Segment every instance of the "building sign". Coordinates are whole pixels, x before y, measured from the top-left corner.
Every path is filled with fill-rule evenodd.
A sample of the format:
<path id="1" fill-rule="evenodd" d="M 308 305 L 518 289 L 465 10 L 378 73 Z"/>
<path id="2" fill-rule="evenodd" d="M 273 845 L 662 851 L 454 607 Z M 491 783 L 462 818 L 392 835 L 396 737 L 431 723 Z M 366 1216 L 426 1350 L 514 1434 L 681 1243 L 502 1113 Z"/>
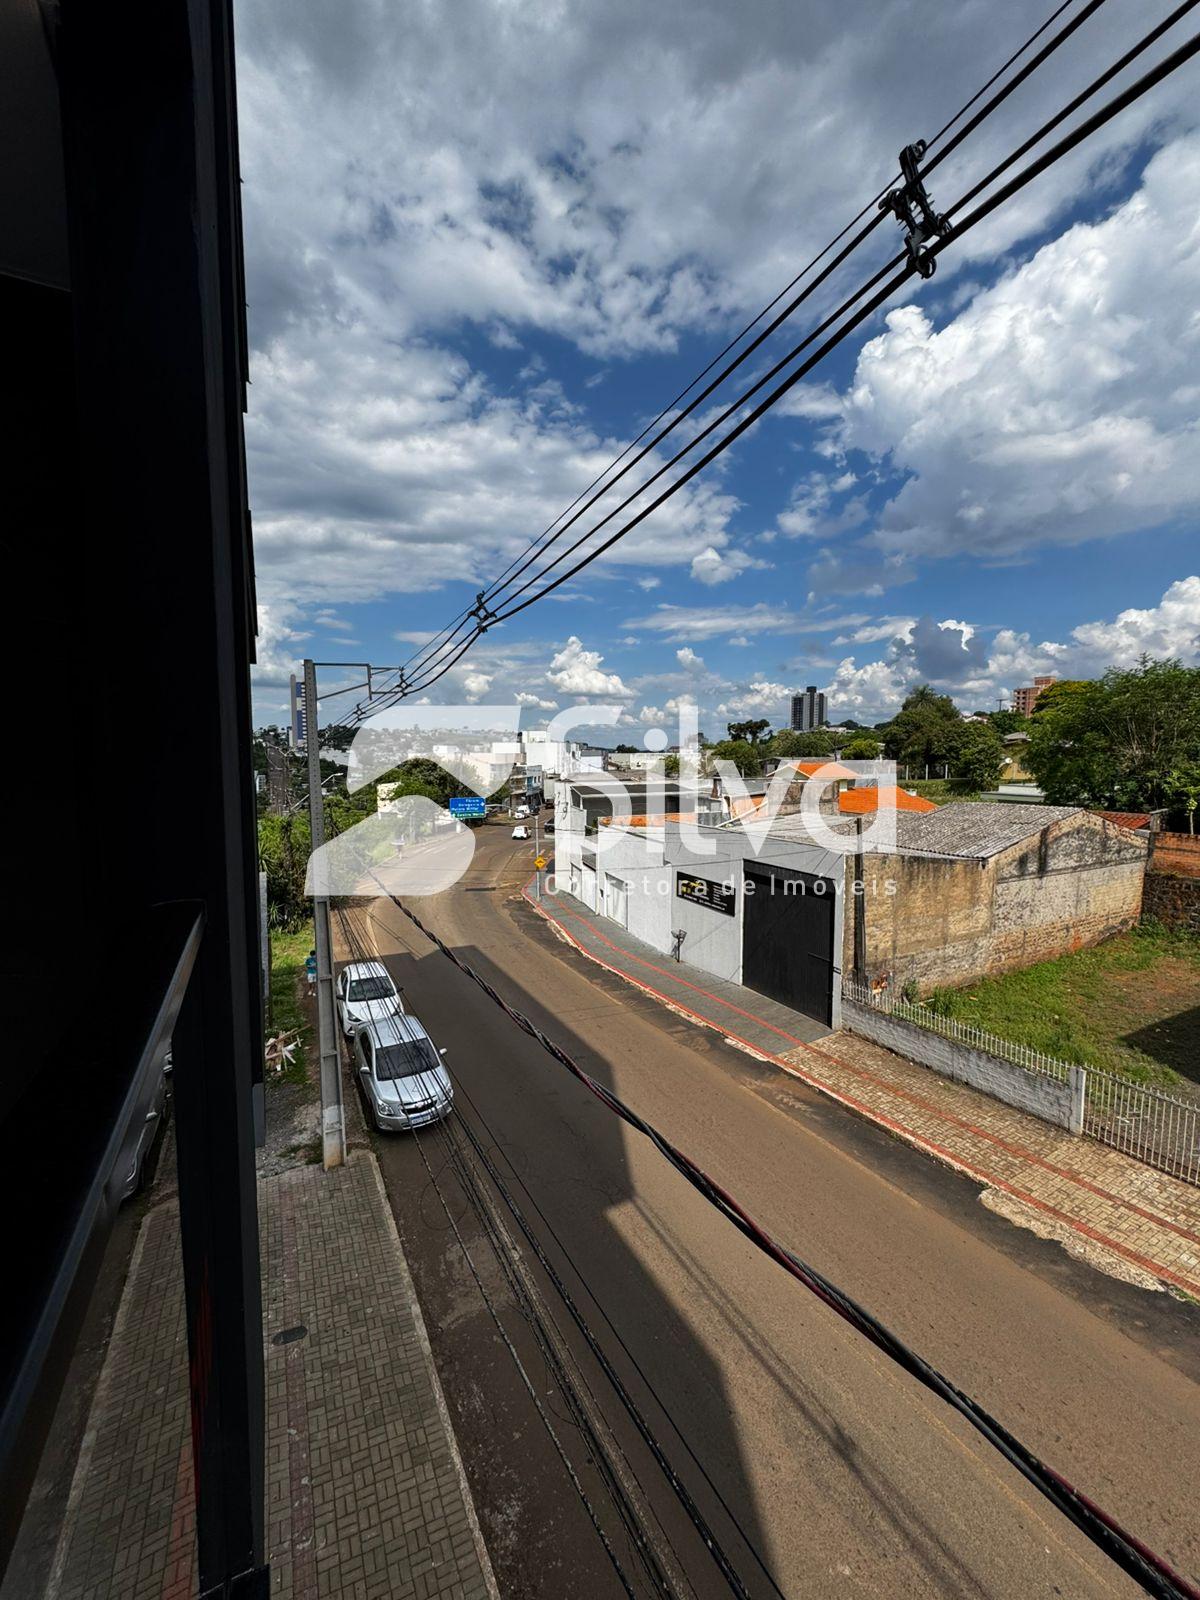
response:
<path id="1" fill-rule="evenodd" d="M 464 817 L 481 818 L 485 816 L 485 800 L 480 797 L 452 797 L 449 801 L 449 810 L 451 815 L 455 817 Z"/>
<path id="2" fill-rule="evenodd" d="M 736 914 L 736 891 L 727 883 L 676 873 L 676 897 L 731 916 Z"/>

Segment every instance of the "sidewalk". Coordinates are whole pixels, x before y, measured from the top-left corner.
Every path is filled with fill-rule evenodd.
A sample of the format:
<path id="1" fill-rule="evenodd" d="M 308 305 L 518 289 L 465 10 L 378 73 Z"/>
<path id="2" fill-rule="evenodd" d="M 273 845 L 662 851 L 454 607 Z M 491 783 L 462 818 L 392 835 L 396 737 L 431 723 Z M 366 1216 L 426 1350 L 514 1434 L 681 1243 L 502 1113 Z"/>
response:
<path id="1" fill-rule="evenodd" d="M 336 1173 L 305 1165 L 259 1181 L 263 1257 L 267 1424 L 266 1533 L 273 1600 L 325 1597 L 480 1600 L 497 1592 L 474 1514 L 415 1294 L 373 1154 L 359 1151 Z M 77 1466 L 47 1600 L 189 1600 L 196 1592 L 186 1345 L 177 1204 L 168 1200 L 144 1219 Z"/>
<path id="2" fill-rule="evenodd" d="M 814 1022 L 749 989 L 714 978 L 684 962 L 675 963 L 563 891 L 538 901 L 526 891 L 525 899 L 584 954 L 698 1024 L 708 1026 L 928 1154 L 984 1184 L 983 1203 L 1113 1275 L 1148 1288 L 1180 1291 L 1200 1301 L 1200 1191 L 1089 1139 L 1067 1133 L 847 1032 L 829 1033 Z"/>

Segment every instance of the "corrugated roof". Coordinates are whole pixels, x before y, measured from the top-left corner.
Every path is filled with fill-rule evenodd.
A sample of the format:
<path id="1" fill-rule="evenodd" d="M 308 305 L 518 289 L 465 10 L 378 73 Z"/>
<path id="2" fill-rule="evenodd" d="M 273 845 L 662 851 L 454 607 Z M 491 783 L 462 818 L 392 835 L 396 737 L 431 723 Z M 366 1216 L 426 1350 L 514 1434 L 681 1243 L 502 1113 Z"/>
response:
<path id="1" fill-rule="evenodd" d="M 981 802 L 959 801 L 940 807 L 934 812 L 922 815 L 903 814 L 897 815 L 897 840 L 900 851 L 967 859 L 987 858 L 1038 834 L 1046 827 L 1071 817 L 1085 815 L 1080 808 L 1031 804 L 1013 805 L 1003 802 Z"/>
<path id="2" fill-rule="evenodd" d="M 1040 833 L 1044 827 L 1070 817 L 1086 815 L 1080 808 L 1037 805 L 959 801 L 919 814 L 898 811 L 895 818 L 897 848 L 900 853 L 959 859 L 985 859 Z M 806 842 L 812 837 L 808 819 L 802 814 L 777 817 L 770 829 L 771 836 Z M 839 815 L 836 820 L 822 817 L 823 825 L 835 834 L 849 835 L 856 825 L 851 815 Z M 872 848 L 868 837 L 865 848 Z"/>

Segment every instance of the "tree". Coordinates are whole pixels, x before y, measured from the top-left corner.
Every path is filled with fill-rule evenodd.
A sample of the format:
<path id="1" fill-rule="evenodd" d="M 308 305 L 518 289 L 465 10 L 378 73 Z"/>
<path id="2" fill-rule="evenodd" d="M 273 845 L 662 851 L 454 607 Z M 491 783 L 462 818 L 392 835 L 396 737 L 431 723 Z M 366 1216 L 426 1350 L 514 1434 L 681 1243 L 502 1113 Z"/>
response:
<path id="1" fill-rule="evenodd" d="M 769 719 L 757 719 L 727 724 L 729 739 L 733 741 L 744 741 L 753 746 L 759 745 L 770 728 Z"/>
<path id="2" fill-rule="evenodd" d="M 883 733 L 885 753 L 889 759 L 923 768 L 951 761 L 955 749 L 958 730 L 964 725 L 951 697 L 937 694 L 929 685 L 920 685 L 907 696 L 900 711 Z"/>
<path id="3" fill-rule="evenodd" d="M 831 735 L 821 730 L 803 732 L 787 729 L 778 732 L 770 739 L 768 747 L 769 753 L 782 759 L 811 758 L 820 758 L 831 755 L 836 743 Z"/>
<path id="4" fill-rule="evenodd" d="M 680 777 L 681 764 L 680 755 L 672 753 L 665 756 L 663 762 L 663 772 L 665 777 L 676 778 Z"/>
<path id="5" fill-rule="evenodd" d="M 1144 655 L 1133 669 L 1108 671 L 1099 682 L 1055 686 L 1041 697 L 1033 719 L 1026 761 L 1051 803 L 1134 810 L 1178 807 L 1188 810 L 1188 796 L 1200 764 L 1200 668 L 1186 668 L 1177 660 L 1156 661 Z"/>
<path id="6" fill-rule="evenodd" d="M 859 733 L 845 747 L 841 753 L 846 760 L 865 761 L 871 761 L 879 759 L 881 746 L 879 740 L 872 736 Z"/>
<path id="7" fill-rule="evenodd" d="M 989 722 L 998 734 L 1004 736 L 1015 732 L 1028 733 L 1030 726 L 1028 719 L 1014 710 L 1009 709 L 985 713 Z"/>
<path id="8" fill-rule="evenodd" d="M 747 740 L 741 739 L 730 739 L 725 741 L 720 741 L 709 748 L 708 755 L 711 764 L 721 760 L 731 762 L 742 776 L 757 776 L 761 772 L 762 752 Z"/>
<path id="9" fill-rule="evenodd" d="M 309 915 L 309 902 L 305 895 L 305 874 L 310 851 L 311 834 L 307 814 L 295 813 L 283 816 L 268 814 L 258 818 L 258 834 L 260 863 L 267 876 L 268 921 L 272 927 L 287 930 L 298 928 Z"/>
<path id="10" fill-rule="evenodd" d="M 1079 694 L 1090 690 L 1093 686 L 1091 682 L 1086 680 L 1058 680 L 1042 691 L 1035 702 L 1031 713 L 1030 728 L 1036 722 L 1051 715 L 1067 701 Z"/>
<path id="11" fill-rule="evenodd" d="M 1005 757 L 1003 742 L 999 733 L 990 723 L 961 722 L 958 729 L 950 762 L 951 788 L 960 793 L 975 793 L 994 788 L 1004 767 Z"/>

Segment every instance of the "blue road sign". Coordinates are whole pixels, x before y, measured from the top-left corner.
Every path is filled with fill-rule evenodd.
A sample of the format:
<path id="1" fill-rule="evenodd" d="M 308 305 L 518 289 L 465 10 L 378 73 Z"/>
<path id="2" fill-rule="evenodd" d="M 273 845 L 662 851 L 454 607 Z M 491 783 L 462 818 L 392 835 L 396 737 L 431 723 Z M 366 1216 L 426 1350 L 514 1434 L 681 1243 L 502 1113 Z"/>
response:
<path id="1" fill-rule="evenodd" d="M 485 800 L 481 797 L 456 797 L 449 800 L 449 810 L 452 816 L 459 817 L 471 817 L 482 818 L 485 814 Z"/>

